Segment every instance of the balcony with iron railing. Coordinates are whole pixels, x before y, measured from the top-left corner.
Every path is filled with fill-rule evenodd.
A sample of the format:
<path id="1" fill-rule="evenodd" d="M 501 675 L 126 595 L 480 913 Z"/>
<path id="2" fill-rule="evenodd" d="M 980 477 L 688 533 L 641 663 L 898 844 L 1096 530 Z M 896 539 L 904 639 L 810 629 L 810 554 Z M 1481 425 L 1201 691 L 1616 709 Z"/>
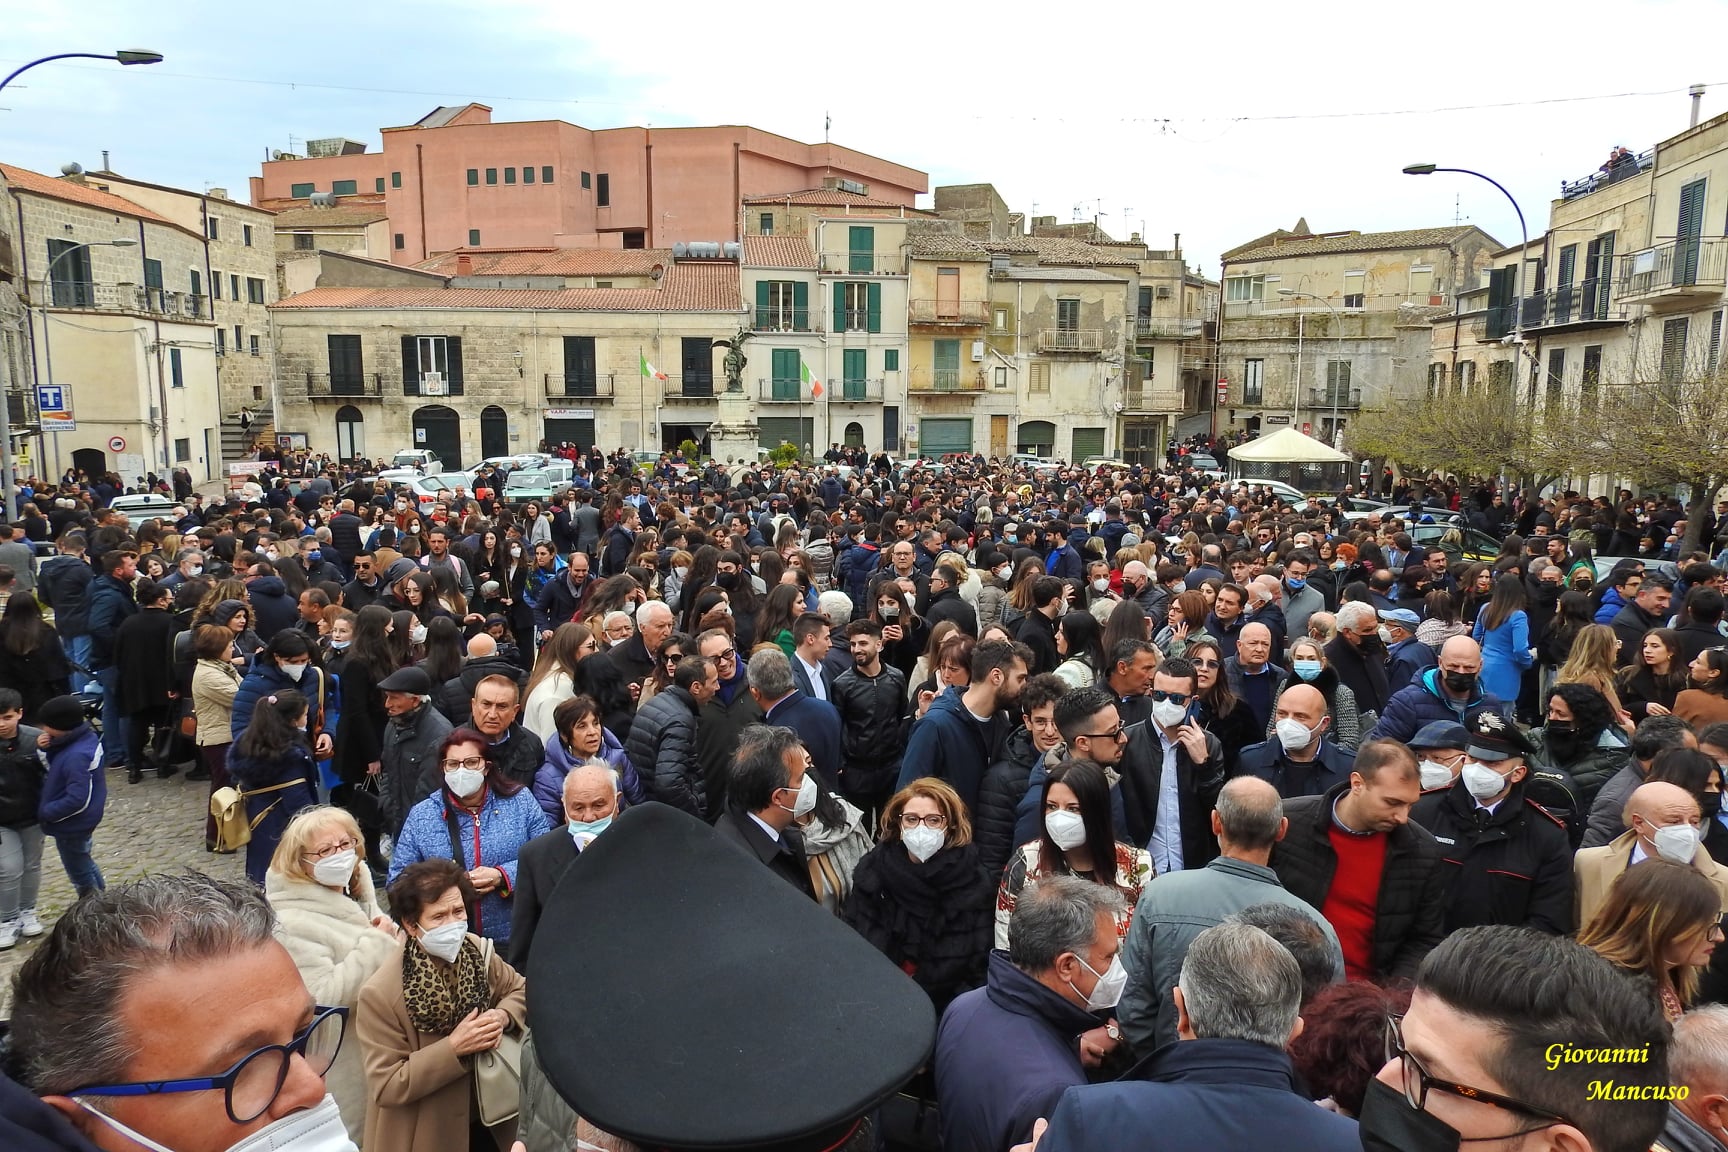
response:
<path id="1" fill-rule="evenodd" d="M 1355 409 L 1360 407 L 1362 390 L 1357 388 L 1333 387 L 1323 385 L 1306 388 L 1306 403 L 1310 409 Z"/>
<path id="2" fill-rule="evenodd" d="M 1562 182 L 1561 192 L 1563 200 L 1570 200 L 1590 193 L 1607 186 L 1635 176 L 1652 168 L 1655 160 L 1655 149 L 1651 148 L 1633 157 L 1629 155 L 1620 163 L 1606 163 L 1598 172 L 1579 180 Z"/>
<path id="3" fill-rule="evenodd" d="M 1185 395 L 1181 389 L 1161 389 L 1148 384 L 1137 387 L 1125 387 L 1123 398 L 1123 413 L 1136 415 L 1181 413 L 1185 408 Z"/>
<path id="4" fill-rule="evenodd" d="M 1624 300 L 1642 302 L 1658 308 L 1664 305 L 1685 306 L 1702 299 L 1720 296 L 1728 282 L 1728 237 L 1684 237 L 1633 253 L 1619 259 L 1618 293 Z"/>
<path id="5" fill-rule="evenodd" d="M 305 395 L 310 399 L 328 399 L 379 398 L 382 393 L 382 373 L 327 373 L 305 372 Z"/>
<path id="6" fill-rule="evenodd" d="M 759 332 L 800 332 L 821 331 L 821 311 L 804 308 L 765 306 L 752 309 L 752 330 Z"/>
<path id="7" fill-rule="evenodd" d="M 717 383 L 711 375 L 695 377 L 670 373 L 665 380 L 660 382 L 662 404 L 674 405 L 712 404 L 726 386 L 723 378 Z"/>
<path id="8" fill-rule="evenodd" d="M 1589 327 L 1622 324 L 1628 320 L 1627 310 L 1623 301 L 1611 291 L 1612 281 L 1607 277 L 1557 288 L 1525 298 L 1524 306 L 1524 329 L 1531 330 L 1581 329 Z"/>
<path id="9" fill-rule="evenodd" d="M 880 403 L 883 397 L 884 383 L 883 379 L 843 379 L 823 383 L 823 393 L 819 398 L 797 377 L 763 377 L 757 379 L 756 399 L 764 403 Z"/>
<path id="10" fill-rule="evenodd" d="M 988 321 L 988 306 L 983 300 L 925 300 L 909 301 L 908 319 L 910 324 L 922 326 L 963 327 L 983 327 Z"/>
<path id="11" fill-rule="evenodd" d="M 968 394 L 975 395 L 985 391 L 986 379 L 984 371 L 973 368 L 937 368 L 917 366 L 911 370 L 908 381 L 908 392 L 916 394 Z"/>
<path id="12" fill-rule="evenodd" d="M 824 252 L 819 255 L 819 270 L 822 274 L 840 276 L 900 276 L 906 274 L 906 260 L 902 254 L 885 254 L 870 252 Z"/>
<path id="13" fill-rule="evenodd" d="M 615 395 L 614 374 L 578 373 L 547 373 L 544 378 L 547 399 L 577 399 L 593 401 L 611 401 Z"/>
<path id="14" fill-rule="evenodd" d="M 1144 316 L 1137 316 L 1134 321 L 1136 338 L 1143 340 L 1169 339 L 1180 340 L 1200 338 L 1203 334 L 1203 320 L 1199 318 Z"/>
<path id="15" fill-rule="evenodd" d="M 1203 372 L 1211 370 L 1214 364 L 1214 356 L 1212 350 L 1208 348 L 1183 351 L 1180 361 L 1180 370 L 1184 372 Z"/>
<path id="16" fill-rule="evenodd" d="M 1045 353 L 1093 355 L 1101 353 L 1105 348 L 1104 332 L 1098 329 L 1056 328 L 1040 330 L 1037 335 L 1036 344 L 1038 352 Z"/>
<path id="17" fill-rule="evenodd" d="M 87 311 L 136 313 L 161 318 L 208 320 L 212 319 L 209 299 L 204 295 L 129 284 L 108 284 L 57 278 L 51 282 L 40 280 L 29 281 L 28 296 L 35 307 Z"/>

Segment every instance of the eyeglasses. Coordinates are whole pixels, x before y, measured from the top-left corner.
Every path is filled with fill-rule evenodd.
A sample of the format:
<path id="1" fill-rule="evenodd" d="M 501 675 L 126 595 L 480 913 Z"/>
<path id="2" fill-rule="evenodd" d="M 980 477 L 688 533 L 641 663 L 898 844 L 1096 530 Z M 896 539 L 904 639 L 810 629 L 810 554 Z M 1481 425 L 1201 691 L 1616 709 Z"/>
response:
<path id="1" fill-rule="evenodd" d="M 685 654 L 679 652 L 667 652 L 663 654 L 663 661 L 670 664 L 683 659 Z"/>
<path id="2" fill-rule="evenodd" d="M 1119 725 L 1111 730 L 1101 733 L 1081 733 L 1077 735 L 1088 738 L 1101 740 L 1105 739 L 1120 743 L 1126 739 L 1127 735 L 1123 726 Z"/>
<path id="3" fill-rule="evenodd" d="M 473 757 L 459 760 L 447 759 L 440 763 L 444 771 L 449 772 L 464 769 L 472 770 L 481 768 L 485 763 L 485 759 L 481 757 Z"/>
<path id="4" fill-rule="evenodd" d="M 226 1107 L 230 1120 L 236 1124 L 248 1124 L 269 1110 L 285 1084 L 292 1056 L 300 1054 L 316 1075 L 323 1076 L 332 1066 L 343 1038 L 348 1007 L 317 1007 L 312 1021 L 287 1044 L 265 1046 L 251 1052 L 220 1076 L 80 1087 L 68 1096 L 128 1097 L 223 1089 Z"/>
<path id="5" fill-rule="evenodd" d="M 1193 664 L 1198 668 L 1213 669 L 1217 669 L 1221 667 L 1221 663 L 1217 660 L 1194 660 Z"/>
<path id="6" fill-rule="evenodd" d="M 1155 690 L 1149 694 L 1154 703 L 1167 701 L 1179 705 L 1186 705 L 1191 698 L 1190 694 Z"/>
<path id="7" fill-rule="evenodd" d="M 942 814 L 933 814 L 921 817 L 910 813 L 903 813 L 900 818 L 901 827 L 908 830 L 914 829 L 921 824 L 927 827 L 939 830 L 945 827 L 947 823 L 947 817 Z"/>
<path id="8" fill-rule="evenodd" d="M 736 648 L 729 648 L 718 653 L 715 659 L 722 661 L 729 662 L 733 661 L 736 656 Z"/>
<path id="9" fill-rule="evenodd" d="M 1401 1033 L 1402 1014 L 1388 1014 L 1385 1041 L 1385 1058 L 1389 1062 L 1395 1058 L 1401 1060 L 1403 1092 L 1407 1102 L 1415 1111 L 1423 1111 L 1428 1091 L 1434 1090 L 1487 1104 L 1522 1115 L 1545 1121 L 1541 1128 L 1558 1123 L 1574 1123 L 1571 1119 L 1561 1114 L 1488 1091 L 1432 1077 L 1406 1048 Z"/>
<path id="10" fill-rule="evenodd" d="M 357 843 L 351 839 L 345 839 L 323 848 L 307 853 L 308 858 L 315 860 L 323 860 L 345 851 L 357 849 Z"/>

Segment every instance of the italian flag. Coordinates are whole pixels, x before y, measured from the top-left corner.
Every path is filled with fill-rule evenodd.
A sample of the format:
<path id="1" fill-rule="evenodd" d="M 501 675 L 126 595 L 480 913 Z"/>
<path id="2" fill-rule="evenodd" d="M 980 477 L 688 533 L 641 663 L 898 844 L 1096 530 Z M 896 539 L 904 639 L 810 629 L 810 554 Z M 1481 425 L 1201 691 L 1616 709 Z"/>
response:
<path id="1" fill-rule="evenodd" d="M 666 374 L 656 369 L 646 358 L 645 353 L 639 353 L 640 361 L 640 373 L 643 378 L 652 377 L 662 381 L 667 379 Z"/>
<path id="2" fill-rule="evenodd" d="M 802 382 L 809 387 L 812 397 L 819 398 L 823 392 L 822 382 L 813 376 L 808 364 L 801 362 L 801 372 Z"/>

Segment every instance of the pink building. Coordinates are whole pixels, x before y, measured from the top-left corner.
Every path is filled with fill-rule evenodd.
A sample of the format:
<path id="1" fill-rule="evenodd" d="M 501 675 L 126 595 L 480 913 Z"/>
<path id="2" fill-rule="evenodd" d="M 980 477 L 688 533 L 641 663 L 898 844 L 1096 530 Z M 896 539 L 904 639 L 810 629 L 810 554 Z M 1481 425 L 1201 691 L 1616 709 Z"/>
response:
<path id="1" fill-rule="evenodd" d="M 740 241 L 742 200 L 834 186 L 841 180 L 861 187 L 873 198 L 910 207 L 927 187 L 927 174 L 833 144 L 805 144 L 746 126 L 590 129 L 557 120 L 493 123 L 488 106 L 440 107 L 414 125 L 382 129 L 383 151 L 373 153 L 352 142 L 340 142 L 330 155 L 268 161 L 250 183 L 253 204 L 278 209 L 305 203 L 315 193 L 385 196 L 394 262 L 411 264 L 459 247 L 490 248 L 530 246 L 664 248 L 681 241 Z"/>

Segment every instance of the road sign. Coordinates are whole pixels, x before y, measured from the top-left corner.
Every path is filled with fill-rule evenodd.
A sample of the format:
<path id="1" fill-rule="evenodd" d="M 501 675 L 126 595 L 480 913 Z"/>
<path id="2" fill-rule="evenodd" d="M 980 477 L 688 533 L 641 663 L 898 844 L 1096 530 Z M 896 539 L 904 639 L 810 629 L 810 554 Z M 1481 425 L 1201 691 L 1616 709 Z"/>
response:
<path id="1" fill-rule="evenodd" d="M 1228 380 L 1224 379 L 1219 379 L 1216 384 L 1217 394 L 1220 400 L 1226 399 L 1228 394 Z"/>
<path id="2" fill-rule="evenodd" d="M 37 390 L 38 409 L 41 427 L 44 432 L 68 432 L 76 430 L 71 391 L 67 385 L 38 385 Z"/>
<path id="3" fill-rule="evenodd" d="M 123 453 L 127 447 L 127 443 L 124 437 L 116 435 L 109 438 L 107 444 L 110 451 L 117 453 Z"/>

